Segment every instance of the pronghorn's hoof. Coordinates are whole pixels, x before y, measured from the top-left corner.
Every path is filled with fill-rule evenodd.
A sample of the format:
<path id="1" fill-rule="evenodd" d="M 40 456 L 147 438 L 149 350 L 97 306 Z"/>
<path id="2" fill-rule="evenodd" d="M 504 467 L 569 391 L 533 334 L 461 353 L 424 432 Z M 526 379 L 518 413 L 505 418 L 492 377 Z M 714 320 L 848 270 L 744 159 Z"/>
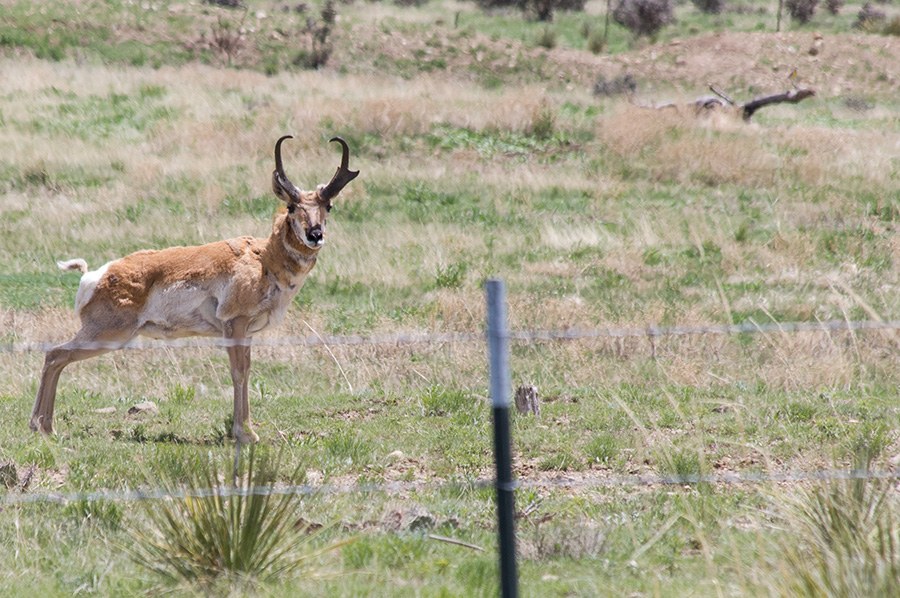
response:
<path id="1" fill-rule="evenodd" d="M 52 435 L 56 433 L 52 423 L 52 419 L 48 419 L 41 416 L 33 416 L 30 422 L 30 429 L 35 432 L 38 432 L 44 435 Z"/>
<path id="2" fill-rule="evenodd" d="M 259 440 L 259 436 L 251 429 L 238 428 L 236 425 L 233 431 L 233 435 L 236 441 L 240 444 L 256 444 Z"/>

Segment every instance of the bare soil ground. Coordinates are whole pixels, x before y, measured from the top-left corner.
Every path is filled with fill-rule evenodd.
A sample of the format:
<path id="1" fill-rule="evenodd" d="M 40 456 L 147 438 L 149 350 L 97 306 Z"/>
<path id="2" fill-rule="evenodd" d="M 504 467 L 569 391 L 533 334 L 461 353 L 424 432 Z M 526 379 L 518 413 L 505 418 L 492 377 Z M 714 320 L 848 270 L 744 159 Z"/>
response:
<path id="1" fill-rule="evenodd" d="M 779 33 L 718 33 L 670 42 L 616 55 L 597 55 L 567 48 L 547 50 L 508 40 L 493 41 L 487 36 L 477 34 L 464 38 L 451 30 L 439 28 L 426 37 L 407 33 L 388 33 L 374 27 L 355 26 L 349 45 L 335 55 L 335 67 L 359 68 L 361 56 L 382 54 L 392 59 L 426 62 L 444 59 L 447 73 L 465 76 L 478 66 L 497 72 L 510 72 L 522 66 L 538 65 L 545 85 L 559 84 L 592 87 L 597 81 L 629 74 L 637 80 L 639 89 L 647 95 L 672 90 L 689 95 L 705 93 L 711 83 L 728 93 L 753 95 L 771 93 L 792 89 L 788 77 L 796 67 L 798 74 L 796 82 L 799 86 L 815 88 L 820 94 L 837 96 L 851 94 L 879 96 L 895 92 L 900 84 L 900 38 L 855 34 L 822 35 L 805 32 Z M 445 51 L 449 46 L 456 49 L 452 54 Z"/>

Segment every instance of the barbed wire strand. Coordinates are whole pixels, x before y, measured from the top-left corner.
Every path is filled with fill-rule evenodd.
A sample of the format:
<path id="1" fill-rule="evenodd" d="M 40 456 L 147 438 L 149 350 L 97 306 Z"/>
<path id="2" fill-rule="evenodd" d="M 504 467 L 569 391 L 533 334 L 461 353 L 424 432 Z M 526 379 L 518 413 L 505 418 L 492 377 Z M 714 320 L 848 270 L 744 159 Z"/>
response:
<path id="1" fill-rule="evenodd" d="M 572 340 L 602 338 L 657 337 L 672 336 L 749 334 L 760 333 L 826 332 L 866 330 L 900 330 L 900 320 L 881 321 L 871 320 L 854 321 L 842 320 L 811 322 L 786 322 L 762 323 L 748 322 L 730 325 L 710 324 L 671 326 L 652 324 L 642 328 L 613 327 L 590 329 L 577 328 L 541 330 L 512 330 L 508 339 L 517 341 L 552 340 Z M 165 340 L 134 340 L 127 342 L 95 341 L 80 343 L 65 343 L 66 348 L 74 349 L 145 350 L 169 348 L 208 348 L 251 345 L 257 347 L 304 346 L 308 347 L 327 346 L 385 345 L 461 343 L 484 341 L 484 331 L 472 332 L 359 334 L 323 336 L 318 335 L 273 337 L 246 339 L 200 338 Z M 48 341 L 0 342 L 0 353 L 45 352 L 57 347 L 61 343 Z"/>
<path id="2" fill-rule="evenodd" d="M 381 484 L 339 484 L 242 487 L 226 487 L 199 489 L 170 489 L 160 488 L 59 493 L 8 493 L 0 496 L 0 505 L 47 503 L 65 504 L 83 502 L 116 501 L 128 502 L 135 501 L 208 497 L 213 496 L 222 497 L 260 495 L 298 495 L 302 496 L 348 494 L 356 494 L 453 491 L 460 492 L 496 487 L 495 479 L 484 479 L 466 483 L 432 483 L 395 481 Z M 512 483 L 512 490 L 529 489 L 572 489 L 657 486 L 712 484 L 748 485 L 857 480 L 900 480 L 900 471 L 842 470 L 817 470 L 819 471 L 776 474 L 758 473 L 725 473 L 706 475 L 637 475 L 576 478 L 565 477 L 535 480 L 518 480 Z"/>
<path id="3" fill-rule="evenodd" d="M 832 332 L 846 330 L 900 330 L 900 321 L 870 321 L 831 320 L 814 322 L 789 322 L 761 324 L 753 322 L 730 325 L 709 324 L 685 326 L 666 326 L 652 325 L 642 328 L 617 328 L 538 330 L 509 331 L 509 339 L 517 341 L 644 337 L 747 334 L 777 332 Z M 234 340 L 215 338 L 132 341 L 127 343 L 111 342 L 68 343 L 68 348 L 89 348 L 143 350 L 170 348 L 208 348 L 250 344 L 262 347 L 297 346 L 341 346 L 432 343 L 458 343 L 483 341 L 485 332 L 446 332 L 442 333 L 409 333 L 327 336 L 313 335 Z M 708 475 L 666 476 L 617 476 L 583 479 L 564 478 L 516 481 L 515 488 L 572 488 L 640 486 L 711 483 L 729 484 L 790 483 L 847 479 L 900 479 L 900 472 L 818 471 L 793 474 L 770 474 L 736 473 Z M 91 502 L 105 500 L 127 501 L 178 498 L 216 494 L 224 497 L 249 492 L 241 488 L 194 490 L 141 489 L 121 491 L 104 490 L 70 493 L 8 493 L 0 496 L 0 504 Z M 250 493 L 313 495 L 317 494 L 390 493 L 430 490 L 462 491 L 496 485 L 493 480 L 483 480 L 468 484 L 422 484 L 414 482 L 394 482 L 378 485 L 342 485 L 263 487 L 251 489 Z M 13 342 L 0 344 L 0 353 L 45 352 L 58 345 L 51 342 Z"/>

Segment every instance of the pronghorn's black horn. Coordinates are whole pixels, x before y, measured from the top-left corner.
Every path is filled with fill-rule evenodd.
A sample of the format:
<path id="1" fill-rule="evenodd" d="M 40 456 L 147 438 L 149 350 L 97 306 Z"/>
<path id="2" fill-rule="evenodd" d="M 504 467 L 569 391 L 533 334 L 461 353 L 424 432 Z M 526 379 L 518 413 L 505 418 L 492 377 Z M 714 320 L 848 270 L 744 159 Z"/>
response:
<path id="1" fill-rule="evenodd" d="M 273 172 L 273 179 L 272 181 L 274 194 L 286 202 L 299 200 L 299 191 L 287 177 L 284 172 L 281 154 L 281 145 L 284 140 L 294 138 L 290 135 L 285 135 L 278 139 L 275 145 L 275 169 Z"/>
<path id="2" fill-rule="evenodd" d="M 334 197 L 350 182 L 359 175 L 359 171 L 352 171 L 348 169 L 349 161 L 349 148 L 347 143 L 340 137 L 333 137 L 329 142 L 339 142 L 342 147 L 342 155 L 341 164 L 335 173 L 332 179 L 326 186 L 319 190 L 319 196 L 324 201 L 329 201 Z"/>

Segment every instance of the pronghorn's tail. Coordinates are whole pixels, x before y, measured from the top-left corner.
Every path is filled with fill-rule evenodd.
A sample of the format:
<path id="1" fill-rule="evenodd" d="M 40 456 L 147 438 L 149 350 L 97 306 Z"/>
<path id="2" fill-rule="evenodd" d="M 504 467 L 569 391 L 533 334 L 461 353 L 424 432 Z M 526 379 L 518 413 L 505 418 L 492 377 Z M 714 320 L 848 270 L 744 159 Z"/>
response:
<path id="1" fill-rule="evenodd" d="M 88 263 L 83 259 L 77 258 L 66 261 L 58 261 L 57 266 L 64 271 L 78 271 L 84 274 L 88 272 Z"/>

